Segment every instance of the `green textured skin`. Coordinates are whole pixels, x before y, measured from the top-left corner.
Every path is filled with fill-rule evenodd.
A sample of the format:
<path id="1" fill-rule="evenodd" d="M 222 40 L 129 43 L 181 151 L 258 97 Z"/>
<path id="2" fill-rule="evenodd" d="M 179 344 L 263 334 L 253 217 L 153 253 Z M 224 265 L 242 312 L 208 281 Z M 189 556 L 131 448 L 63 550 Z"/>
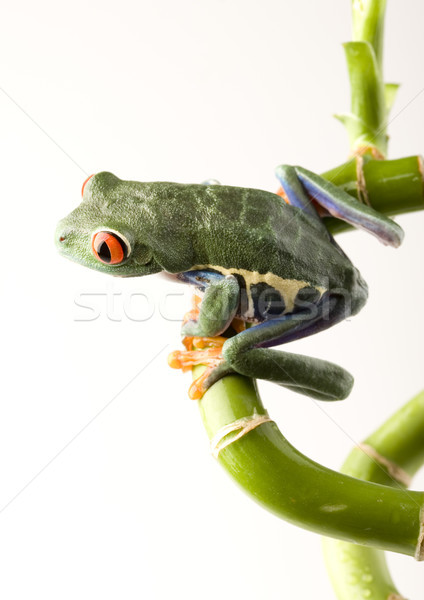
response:
<path id="1" fill-rule="evenodd" d="M 184 335 L 191 336 L 208 336 L 210 333 L 212 336 L 225 331 L 231 324 L 231 322 L 235 316 L 238 307 L 240 294 L 239 286 L 235 277 L 230 276 L 224 278 L 213 285 L 209 285 L 206 289 L 202 302 L 200 313 L 197 321 L 190 320 L 184 324 L 183 329 Z"/>
<path id="2" fill-rule="evenodd" d="M 356 267 L 317 228 L 312 219 L 300 209 L 288 205 L 276 194 L 260 190 L 226 186 L 187 185 L 163 182 L 141 183 L 121 180 L 110 173 L 101 172 L 87 182 L 82 204 L 59 223 L 56 235 L 57 245 L 63 255 L 85 266 L 117 276 L 141 276 L 162 271 L 181 273 L 199 265 L 209 264 L 274 274 L 282 278 L 306 281 L 315 286 L 346 289 L 353 295 L 363 295 L 362 281 Z M 109 229 L 122 233 L 131 243 L 132 251 L 127 261 L 119 265 L 109 265 L 99 262 L 90 250 L 93 231 Z M 63 242 L 58 241 L 59 237 L 65 238 Z"/>

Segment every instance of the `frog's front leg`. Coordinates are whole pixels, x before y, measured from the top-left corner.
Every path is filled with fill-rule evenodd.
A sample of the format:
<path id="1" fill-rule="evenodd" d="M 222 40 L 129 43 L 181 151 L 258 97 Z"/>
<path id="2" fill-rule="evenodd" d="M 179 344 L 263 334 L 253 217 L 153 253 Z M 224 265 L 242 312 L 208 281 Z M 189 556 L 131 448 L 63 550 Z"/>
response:
<path id="1" fill-rule="evenodd" d="M 326 214 L 340 219 L 358 228 L 363 229 L 375 236 L 384 244 L 397 247 L 401 244 L 404 234 L 403 229 L 392 220 L 370 207 L 357 201 L 340 188 L 316 174 L 302 167 L 293 167 L 286 165 L 282 165 L 276 168 L 276 174 L 290 203 L 301 208 L 311 216 L 316 216 L 315 209 L 311 205 L 313 200 L 325 210 Z"/>
<path id="2" fill-rule="evenodd" d="M 240 374 L 255 378 L 268 380 L 305 395 L 322 400 L 340 400 L 348 397 L 353 385 L 353 377 L 338 365 L 318 359 L 270 349 L 266 346 L 276 345 L 314 333 L 328 327 L 331 322 L 338 320 L 340 316 L 338 302 L 335 298 L 328 322 L 324 323 L 324 316 L 320 315 L 311 320 L 305 319 L 305 314 L 289 314 L 282 317 L 266 321 L 241 333 L 225 342 L 222 353 L 226 363 Z M 208 387 L 216 378 L 213 371 L 205 383 Z"/>
<path id="3" fill-rule="evenodd" d="M 233 276 L 226 276 L 204 272 L 192 272 L 185 275 L 185 280 L 199 285 L 204 282 L 206 290 L 201 303 L 195 301 L 195 309 L 190 312 L 182 327 L 182 333 L 185 337 L 183 342 L 187 349 L 186 351 L 176 351 L 171 353 L 168 358 L 168 364 L 173 368 L 180 368 L 184 371 L 191 368 L 195 365 L 202 364 L 207 367 L 202 376 L 195 380 L 190 387 L 189 396 L 193 399 L 200 399 L 206 390 L 212 383 L 204 387 L 204 382 L 210 379 L 211 374 L 215 373 L 215 380 L 234 372 L 231 366 L 222 359 L 222 347 L 227 338 L 219 337 L 219 334 L 227 330 L 234 318 L 239 305 L 240 289 L 237 279 Z M 194 344 L 198 350 L 192 349 Z"/>
<path id="4" fill-rule="evenodd" d="M 182 327 L 182 335 L 192 337 L 211 337 L 218 336 L 228 328 L 236 313 L 239 304 L 240 292 L 240 288 L 236 278 L 231 275 L 227 276 L 215 276 L 214 280 L 207 285 L 200 305 L 197 319 L 190 319 L 185 322 Z"/>

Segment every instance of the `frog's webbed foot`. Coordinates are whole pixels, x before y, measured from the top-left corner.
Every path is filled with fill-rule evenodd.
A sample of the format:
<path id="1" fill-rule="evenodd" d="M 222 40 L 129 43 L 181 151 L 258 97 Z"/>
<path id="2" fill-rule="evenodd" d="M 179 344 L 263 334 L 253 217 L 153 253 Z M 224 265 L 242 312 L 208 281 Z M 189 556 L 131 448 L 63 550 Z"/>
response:
<path id="1" fill-rule="evenodd" d="M 174 351 L 168 357 L 168 364 L 173 368 L 180 369 L 184 372 L 192 369 L 193 366 L 200 365 L 204 365 L 206 368 L 202 375 L 194 380 L 189 389 L 189 397 L 194 400 L 201 399 L 210 386 L 225 375 L 235 372 L 222 357 L 222 347 L 227 338 L 221 337 L 185 337 L 183 343 L 187 350 L 183 351 Z"/>
<path id="2" fill-rule="evenodd" d="M 223 359 L 215 366 L 207 367 L 201 376 L 195 379 L 190 386 L 188 393 L 190 398 L 194 400 L 200 400 L 208 389 L 215 383 L 224 376 L 238 373 Z"/>

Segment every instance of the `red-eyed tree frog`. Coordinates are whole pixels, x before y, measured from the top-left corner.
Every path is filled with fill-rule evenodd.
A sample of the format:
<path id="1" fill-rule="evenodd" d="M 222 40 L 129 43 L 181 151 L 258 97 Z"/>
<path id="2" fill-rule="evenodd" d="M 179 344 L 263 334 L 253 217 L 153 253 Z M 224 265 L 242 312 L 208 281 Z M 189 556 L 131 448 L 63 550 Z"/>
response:
<path id="1" fill-rule="evenodd" d="M 403 231 L 396 223 L 351 197 L 341 189 L 304 168 L 281 165 L 275 171 L 284 191 L 284 198 L 267 191 L 221 185 L 211 182 L 189 185 L 164 182 L 143 183 L 121 180 L 107 171 L 92 176 L 84 183 L 82 203 L 58 224 L 56 242 L 61 254 L 85 266 L 116 276 L 142 276 L 162 272 L 194 286 L 203 294 L 201 303 L 184 322 L 182 332 L 185 337 L 215 338 L 215 348 L 196 353 L 189 351 L 174 356 L 175 367 L 198 363 L 209 365 L 200 382 L 192 388 L 191 397 L 200 398 L 208 387 L 225 375 L 235 373 L 271 381 L 321 401 L 347 398 L 353 384 L 353 377 L 339 366 L 319 359 L 275 350 L 270 348 L 322 331 L 359 311 L 367 300 L 367 286 L 360 274 L 327 230 L 322 216 L 331 215 L 373 234 L 382 242 L 396 247 L 402 242 Z M 251 325 L 227 339 L 216 337 L 228 329 L 234 318 Z"/>

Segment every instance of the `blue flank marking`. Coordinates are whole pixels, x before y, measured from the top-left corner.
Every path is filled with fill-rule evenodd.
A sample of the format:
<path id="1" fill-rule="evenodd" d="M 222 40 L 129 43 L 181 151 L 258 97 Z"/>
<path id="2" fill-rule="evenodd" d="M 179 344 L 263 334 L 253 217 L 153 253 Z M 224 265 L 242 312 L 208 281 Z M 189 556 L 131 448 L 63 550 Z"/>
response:
<path id="1" fill-rule="evenodd" d="M 183 272 L 177 275 L 178 279 L 184 282 L 195 286 L 200 289 L 204 289 L 213 282 L 221 280 L 225 276 L 219 273 L 213 271 L 203 270 L 195 270 L 191 271 Z"/>

